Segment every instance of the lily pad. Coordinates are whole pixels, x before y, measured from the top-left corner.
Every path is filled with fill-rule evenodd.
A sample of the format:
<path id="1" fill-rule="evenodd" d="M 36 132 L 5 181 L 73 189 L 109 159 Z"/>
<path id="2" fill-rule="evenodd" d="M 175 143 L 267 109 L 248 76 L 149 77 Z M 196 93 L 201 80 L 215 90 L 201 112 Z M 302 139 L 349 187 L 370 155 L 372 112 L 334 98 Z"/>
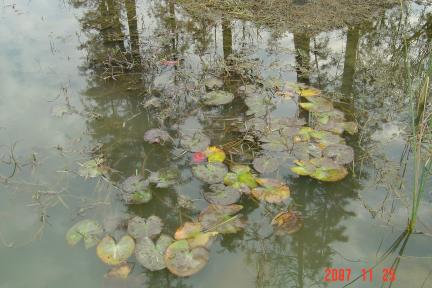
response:
<path id="1" fill-rule="evenodd" d="M 149 238 L 153 238 L 161 233 L 162 228 L 163 224 L 162 220 L 158 217 L 153 215 L 147 218 L 147 219 L 136 216 L 129 220 L 128 225 L 128 233 L 134 238 L 138 240 L 139 239 L 147 237 Z"/>
<path id="2" fill-rule="evenodd" d="M 176 240 L 184 240 L 184 239 L 188 241 L 191 248 L 202 247 L 209 248 L 214 240 L 218 233 L 217 231 L 209 232 L 203 232 L 203 228 L 201 223 L 197 222 L 186 222 L 179 228 L 177 230 L 174 236 Z"/>
<path id="3" fill-rule="evenodd" d="M 291 167 L 290 170 L 295 173 L 302 176 L 308 176 L 312 174 L 316 171 L 316 167 L 307 160 L 303 161 L 304 160 L 295 160 L 294 163 L 298 166 Z"/>
<path id="4" fill-rule="evenodd" d="M 221 79 L 214 77 L 209 77 L 204 80 L 204 85 L 209 89 L 218 89 L 222 88 L 224 83 L 223 82 Z"/>
<path id="5" fill-rule="evenodd" d="M 256 170 L 261 173 L 271 173 L 277 170 L 278 169 L 280 164 L 279 159 L 269 155 L 264 155 L 256 157 L 253 161 L 253 165 L 255 169 Z"/>
<path id="6" fill-rule="evenodd" d="M 162 141 L 162 143 L 170 139 L 170 136 L 168 132 L 157 128 L 153 129 L 151 129 L 145 132 L 144 136 L 144 140 L 150 143 L 155 144 L 160 144 Z"/>
<path id="7" fill-rule="evenodd" d="M 229 205 L 224 206 L 211 204 L 201 212 L 198 218 L 203 227 L 207 231 L 214 231 L 218 232 L 222 234 L 227 234 L 236 233 L 244 228 L 244 223 L 239 217 L 239 215 L 234 214 L 238 213 L 244 206 L 235 204 Z"/>
<path id="8" fill-rule="evenodd" d="M 315 158 L 308 161 L 293 161 L 299 166 L 290 168 L 295 173 L 299 175 L 305 176 L 309 176 L 318 180 L 329 182 L 335 182 L 341 180 L 347 176 L 348 172 L 345 167 L 337 163 L 331 159 L 323 157 L 324 158 Z"/>
<path id="9" fill-rule="evenodd" d="M 86 219 L 81 221 L 80 221 L 73 225 L 68 231 L 66 235 L 66 239 L 68 244 L 72 246 L 76 245 L 80 241 L 83 239 L 86 248 L 90 248 L 96 245 L 99 241 L 100 237 L 103 232 L 103 229 L 101 225 L 95 221 L 90 219 Z"/>
<path id="10" fill-rule="evenodd" d="M 235 165 L 231 167 L 231 172 L 227 173 L 224 178 L 224 184 L 225 184 L 232 187 L 236 189 L 240 189 L 242 192 L 247 193 L 249 192 L 249 188 L 253 188 L 257 186 L 257 184 L 255 180 L 255 176 L 250 172 L 250 167 L 245 165 Z"/>
<path id="11" fill-rule="evenodd" d="M 332 102 L 325 98 L 318 96 L 315 97 L 307 98 L 309 102 L 307 103 L 299 103 L 300 106 L 304 109 L 310 112 L 328 112 L 334 109 Z"/>
<path id="12" fill-rule="evenodd" d="M 333 159 L 336 163 L 341 164 L 347 164 L 351 163 L 354 159 L 354 152 L 353 148 L 344 144 L 333 144 L 328 146 L 324 149 L 323 154 L 325 157 Z"/>
<path id="13" fill-rule="evenodd" d="M 277 180 L 273 179 L 262 178 L 258 178 L 257 181 L 262 187 L 259 187 L 252 189 L 252 194 L 255 198 L 271 203 L 279 203 L 289 198 L 290 196 L 290 191 L 288 186 L 281 182 Z"/>
<path id="14" fill-rule="evenodd" d="M 123 192 L 122 195 L 123 198 L 127 204 L 140 204 L 149 202 L 152 198 L 152 193 L 148 185 L 150 183 L 141 176 L 130 176 L 123 182 L 122 187 Z"/>
<path id="15" fill-rule="evenodd" d="M 165 263 L 169 271 L 174 274 L 178 276 L 183 277 L 190 276 L 197 273 L 203 269 L 208 262 L 209 258 L 209 253 L 207 249 L 203 247 L 198 247 L 192 248 L 187 240 L 179 240 L 171 244 L 167 249 L 164 256 Z"/>
<path id="16" fill-rule="evenodd" d="M 166 268 L 164 257 L 165 252 L 170 244 L 174 241 L 170 236 L 162 234 L 157 241 L 156 244 L 148 237 L 141 238 L 136 244 L 135 255 L 137 260 L 140 264 L 146 268 L 151 271 L 157 271 Z"/>
<path id="17" fill-rule="evenodd" d="M 96 249 L 97 254 L 100 259 L 105 263 L 109 265 L 117 265 L 125 261 L 133 254 L 135 247 L 135 243 L 132 237 L 128 235 L 125 235 L 116 243 L 114 239 L 110 236 L 105 236 L 98 245 Z"/>
<path id="18" fill-rule="evenodd" d="M 222 162 L 224 161 L 226 156 L 224 151 L 221 149 L 215 146 L 211 146 L 206 149 L 205 152 L 204 152 L 207 157 L 207 161 L 210 162 Z"/>
<path id="19" fill-rule="evenodd" d="M 96 159 L 90 160 L 82 164 L 78 164 L 81 166 L 78 172 L 79 175 L 87 179 L 88 178 L 94 178 L 100 176 L 109 170 L 109 168 L 103 164 L 103 159 L 98 158 Z"/>
<path id="20" fill-rule="evenodd" d="M 214 184 L 210 186 L 211 191 L 208 191 L 204 192 L 204 197 L 210 204 L 227 205 L 232 204 L 238 202 L 241 196 L 241 194 L 239 190 L 229 186 L 227 186 L 223 184 Z"/>
<path id="21" fill-rule="evenodd" d="M 269 104 L 265 98 L 265 97 L 260 94 L 252 94 L 245 98 L 244 102 L 248 108 L 247 112 L 246 110 L 246 115 L 254 115 L 258 117 L 264 116 L 267 112 L 269 105 Z"/>
<path id="22" fill-rule="evenodd" d="M 181 138 L 181 145 L 187 150 L 193 152 L 197 152 L 204 151 L 210 144 L 210 138 L 200 132 L 197 132 L 192 135 L 183 135 Z"/>
<path id="23" fill-rule="evenodd" d="M 148 180 L 151 184 L 152 183 L 156 184 L 156 187 L 161 188 L 166 188 L 175 184 L 176 184 L 179 177 L 179 171 L 175 169 L 171 168 L 164 168 L 156 172 L 152 172 L 149 177 Z"/>
<path id="24" fill-rule="evenodd" d="M 202 181 L 203 181 L 210 184 L 220 183 L 224 180 L 224 176 L 227 174 L 228 170 L 226 166 L 222 163 L 219 163 L 215 162 L 217 163 L 212 163 L 202 164 L 195 166 L 192 169 L 193 175 Z"/>
<path id="25" fill-rule="evenodd" d="M 320 147 L 323 148 L 333 144 L 344 144 L 345 140 L 338 135 L 327 131 L 319 131 L 313 130 L 310 134 L 319 144 Z"/>
<path id="26" fill-rule="evenodd" d="M 299 231 L 303 226 L 303 219 L 300 212 L 294 211 L 290 211 L 286 212 L 281 212 L 276 215 L 271 222 L 272 226 L 273 224 L 277 230 L 278 234 L 284 233 L 291 234 L 292 234 Z"/>
<path id="27" fill-rule="evenodd" d="M 108 273 L 104 276 L 107 278 L 110 278 L 125 279 L 128 277 L 132 269 L 132 267 L 130 264 L 126 263 L 123 263 L 110 269 Z"/>
<path id="28" fill-rule="evenodd" d="M 215 90 L 217 91 L 212 91 L 204 95 L 203 100 L 204 105 L 214 106 L 227 104 L 233 101 L 234 97 L 235 96 L 231 93 L 226 91 L 219 90 Z"/>
<path id="29" fill-rule="evenodd" d="M 260 141 L 264 143 L 262 145 L 261 143 L 261 148 L 265 150 L 277 152 L 288 151 L 292 149 L 293 141 L 289 136 L 282 135 L 278 132 L 276 131 L 272 133 L 261 138 Z"/>

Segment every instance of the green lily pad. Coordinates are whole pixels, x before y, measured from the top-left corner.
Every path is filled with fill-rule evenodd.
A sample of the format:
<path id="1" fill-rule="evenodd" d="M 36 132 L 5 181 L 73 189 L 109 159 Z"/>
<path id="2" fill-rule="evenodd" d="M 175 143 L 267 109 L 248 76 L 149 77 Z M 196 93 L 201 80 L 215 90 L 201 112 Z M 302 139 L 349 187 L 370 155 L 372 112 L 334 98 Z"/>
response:
<path id="1" fill-rule="evenodd" d="M 255 176 L 250 172 L 250 167 L 245 165 L 234 165 L 230 168 L 232 172 L 227 173 L 224 178 L 224 184 L 232 187 L 241 191 L 247 194 L 250 190 L 250 188 L 253 188 L 257 186 L 257 184 L 255 180 Z"/>
<path id="2" fill-rule="evenodd" d="M 133 254 L 135 247 L 135 243 L 132 237 L 128 235 L 125 235 L 116 243 L 114 239 L 110 236 L 105 236 L 97 246 L 96 251 L 99 258 L 105 263 L 109 265 L 117 265 L 125 261 Z"/>
<path id="3" fill-rule="evenodd" d="M 290 211 L 286 212 L 281 212 L 276 215 L 271 222 L 271 224 L 275 226 L 278 235 L 279 234 L 285 233 L 289 234 L 292 234 L 298 232 L 303 226 L 303 219 L 300 212 L 294 211 Z"/>
<path id="4" fill-rule="evenodd" d="M 326 124 L 329 120 L 332 120 L 338 122 L 344 122 L 345 120 L 345 113 L 337 109 L 334 109 L 328 112 L 324 112 L 315 114 L 314 116 L 316 116 L 318 120 L 318 123 L 322 124 Z"/>
<path id="5" fill-rule="evenodd" d="M 300 142 L 294 144 L 292 152 L 295 158 L 299 160 L 305 160 L 305 161 L 309 160 L 311 155 L 314 158 L 320 158 L 322 155 L 322 151 L 318 144 L 314 143 Z"/>
<path id="6" fill-rule="evenodd" d="M 268 155 L 257 156 L 253 161 L 253 163 L 254 169 L 261 173 L 271 173 L 275 171 L 279 168 L 280 163 L 278 158 Z"/>
<path id="7" fill-rule="evenodd" d="M 202 181 L 211 184 L 219 183 L 223 181 L 225 175 L 227 174 L 228 170 L 226 166 L 222 163 L 215 162 L 217 163 L 210 163 L 197 165 L 192 168 L 192 171 L 195 177 L 196 177 Z"/>
<path id="8" fill-rule="evenodd" d="M 277 180 L 273 179 L 261 178 L 257 178 L 257 182 L 262 186 L 252 189 L 252 194 L 255 198 L 271 203 L 279 203 L 289 198 L 290 196 L 290 191 L 288 186 L 281 182 Z"/>
<path id="9" fill-rule="evenodd" d="M 249 110 L 246 111 L 246 115 L 255 115 L 256 117 L 260 117 L 265 115 L 267 113 L 269 106 L 265 97 L 260 94 L 252 94 L 247 97 L 246 97 L 244 101 Z"/>
<path id="10" fill-rule="evenodd" d="M 201 212 L 198 218 L 199 221 L 202 225 L 204 230 L 209 231 L 214 231 L 218 232 L 222 234 L 227 234 L 236 233 L 244 228 L 245 224 L 239 217 L 238 215 L 232 216 L 240 211 L 244 207 L 241 205 L 233 204 L 224 206 L 211 204 Z"/>
<path id="11" fill-rule="evenodd" d="M 334 161 L 330 159 L 326 158 L 321 158 L 317 159 L 312 159 L 310 162 L 318 168 L 310 176 L 318 180 L 329 182 L 335 182 L 341 180 L 347 176 L 348 172 L 346 168 L 338 164 Z"/>
<path id="12" fill-rule="evenodd" d="M 354 152 L 353 148 L 344 144 L 333 144 L 328 146 L 323 150 L 323 154 L 325 157 L 333 159 L 337 164 L 347 164 L 351 163 L 354 159 Z"/>
<path id="13" fill-rule="evenodd" d="M 145 132 L 144 136 L 144 140 L 150 143 L 154 144 L 158 144 L 163 143 L 168 140 L 170 139 L 170 137 L 169 133 L 163 130 L 156 128 L 155 129 L 151 129 Z"/>
<path id="14" fill-rule="evenodd" d="M 208 191 L 204 192 L 204 197 L 210 204 L 227 205 L 232 204 L 238 202 L 241 196 L 241 194 L 239 190 L 229 186 L 227 186 L 223 184 L 213 184 L 209 187 L 211 191 Z"/>
<path id="15" fill-rule="evenodd" d="M 130 176 L 123 182 L 122 187 L 122 196 L 127 204 L 140 204 L 149 202 L 152 198 L 152 193 L 148 185 L 150 183 L 141 176 Z"/>
<path id="16" fill-rule="evenodd" d="M 210 138 L 200 132 L 197 132 L 192 135 L 183 135 L 181 138 L 181 145 L 187 150 L 193 152 L 197 152 L 204 151 L 210 144 Z"/>
<path id="17" fill-rule="evenodd" d="M 226 91 L 219 90 L 215 90 L 217 91 L 212 91 L 204 95 L 203 100 L 204 105 L 214 106 L 227 104 L 233 101 L 234 97 L 235 96 L 231 93 Z"/>
<path id="18" fill-rule="evenodd" d="M 151 271 L 157 271 L 166 268 L 164 257 L 165 252 L 169 246 L 174 240 L 170 236 L 162 234 L 157 241 L 156 244 L 149 238 L 145 237 L 138 240 L 136 246 L 135 251 L 135 255 L 137 260 L 140 264 L 146 268 Z"/>
<path id="19" fill-rule="evenodd" d="M 175 169 L 171 168 L 164 168 L 156 172 L 152 172 L 149 177 L 148 180 L 151 184 L 152 183 L 156 184 L 156 187 L 161 188 L 166 188 L 173 185 L 177 183 L 179 176 L 179 171 Z"/>
<path id="20" fill-rule="evenodd" d="M 299 160 L 295 160 L 294 163 L 298 166 L 290 167 L 291 171 L 299 175 L 304 176 L 308 176 L 315 172 L 316 171 L 316 167 L 308 161 Z"/>
<path id="21" fill-rule="evenodd" d="M 83 239 L 86 249 L 95 246 L 99 241 L 99 237 L 103 234 L 103 229 L 101 225 L 95 221 L 88 219 L 84 220 L 80 221 L 75 224 L 70 228 L 66 234 L 66 239 L 68 244 L 72 246 L 76 245 L 80 241 Z"/>
<path id="22" fill-rule="evenodd" d="M 300 106 L 304 109 L 310 112 L 328 112 L 334 109 L 332 102 L 325 98 L 318 96 L 314 97 L 307 98 L 309 102 L 307 103 L 299 103 Z"/>
<path id="23" fill-rule="evenodd" d="M 169 271 L 174 274 L 181 277 L 185 277 L 190 276 L 197 273 L 203 269 L 208 262 L 209 258 L 209 253 L 207 249 L 203 247 L 198 247 L 192 248 L 187 240 L 179 240 L 171 244 L 167 249 L 164 256 L 165 263 Z"/>
<path id="24" fill-rule="evenodd" d="M 78 172 L 79 175 L 87 179 L 88 178 L 94 178 L 102 175 L 109 170 L 107 166 L 103 165 L 104 160 L 99 158 L 97 159 L 93 159 L 81 164 L 78 164 L 81 166 Z"/>
<path id="25" fill-rule="evenodd" d="M 163 225 L 162 220 L 158 217 L 153 215 L 147 218 L 147 219 L 136 216 L 129 220 L 128 225 L 128 232 L 133 238 L 138 239 L 146 237 L 153 238 L 161 233 Z"/>
<path id="26" fill-rule="evenodd" d="M 226 157 L 225 152 L 221 149 L 215 146 L 211 146 L 206 149 L 204 153 L 207 157 L 207 161 L 210 162 L 222 162 L 224 161 Z"/>
<path id="27" fill-rule="evenodd" d="M 337 144 L 344 144 L 345 140 L 338 135 L 327 131 L 317 131 L 315 130 L 309 134 L 313 137 L 316 141 L 318 141 L 320 147 L 323 148 L 327 147 L 328 145 Z"/>
<path id="28" fill-rule="evenodd" d="M 261 138 L 260 141 L 264 143 L 262 145 L 261 143 L 261 148 L 265 150 L 277 152 L 288 151 L 292 149 L 293 141 L 291 137 L 282 135 L 278 132 L 277 131 L 272 133 Z"/>
<path id="29" fill-rule="evenodd" d="M 204 80 L 204 85 L 209 89 L 218 89 L 222 88 L 224 83 L 223 82 L 221 79 L 214 77 L 209 77 Z"/>

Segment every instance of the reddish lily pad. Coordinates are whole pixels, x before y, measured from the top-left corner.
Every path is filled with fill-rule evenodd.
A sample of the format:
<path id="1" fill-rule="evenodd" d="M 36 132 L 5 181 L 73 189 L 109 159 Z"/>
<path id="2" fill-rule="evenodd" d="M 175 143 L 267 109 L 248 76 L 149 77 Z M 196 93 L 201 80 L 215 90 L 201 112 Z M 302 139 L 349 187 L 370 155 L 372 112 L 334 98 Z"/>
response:
<path id="1" fill-rule="evenodd" d="M 300 212 L 294 211 L 289 211 L 287 212 L 281 212 L 276 215 L 271 222 L 272 225 L 274 225 L 278 233 L 279 234 L 283 233 L 292 234 L 299 231 L 303 226 L 303 219 Z"/>
<path id="2" fill-rule="evenodd" d="M 69 229 L 66 235 L 66 239 L 68 244 L 72 246 L 76 245 L 79 241 L 83 240 L 86 248 L 90 248 L 94 246 L 99 242 L 101 234 L 103 233 L 103 229 L 101 225 L 97 222 L 90 219 L 86 219 L 78 222 Z"/>
<path id="3" fill-rule="evenodd" d="M 209 258 L 209 253 L 207 249 L 203 247 L 191 247 L 187 240 L 179 240 L 171 244 L 167 249 L 164 256 L 165 263 L 169 271 L 174 274 L 181 277 L 185 277 L 190 276 L 197 273 L 203 269 L 208 262 Z"/>
<path id="4" fill-rule="evenodd" d="M 281 182 L 277 180 L 273 179 L 261 178 L 257 178 L 257 182 L 262 186 L 252 189 L 252 194 L 255 198 L 271 203 L 279 203 L 289 198 L 290 196 L 290 191 L 288 186 Z"/>
<path id="5" fill-rule="evenodd" d="M 133 253 L 135 248 L 135 243 L 132 237 L 128 235 L 125 235 L 116 243 L 114 239 L 110 236 L 105 236 L 98 245 L 96 249 L 97 254 L 100 259 L 105 263 L 109 265 L 117 265 L 121 263 L 126 261 Z"/>

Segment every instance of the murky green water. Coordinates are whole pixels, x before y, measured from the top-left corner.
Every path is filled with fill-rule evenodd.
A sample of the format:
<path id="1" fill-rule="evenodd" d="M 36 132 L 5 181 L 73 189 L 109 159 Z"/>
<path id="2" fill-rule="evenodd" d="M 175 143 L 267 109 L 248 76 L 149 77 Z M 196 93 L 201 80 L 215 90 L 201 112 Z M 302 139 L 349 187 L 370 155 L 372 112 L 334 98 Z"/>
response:
<path id="1" fill-rule="evenodd" d="M 0 5 L 0 85 L 1 89 L 0 108 L 0 185 L 0 288 L 58 287 L 342 287 L 349 282 L 324 282 L 326 268 L 351 268 L 351 281 L 365 269 L 374 268 L 372 283 L 362 277 L 347 287 L 432 287 L 431 264 L 432 208 L 427 194 L 423 201 L 416 233 L 403 238 L 408 214 L 410 161 L 404 173 L 407 105 L 398 76 L 403 66 L 402 35 L 408 33 L 410 41 L 410 54 L 414 64 L 426 56 L 431 40 L 432 15 L 430 7 L 411 3 L 407 15 L 402 16 L 397 6 L 378 13 L 372 21 L 310 35 L 255 26 L 252 22 L 231 19 L 192 17 L 179 5 L 171 1 L 36 1 L 4 0 Z M 210 108 L 198 105 L 199 86 L 208 74 L 224 79 L 224 89 L 233 92 L 250 79 L 269 85 L 286 81 L 307 83 L 325 91 L 336 105 L 359 123 L 359 134 L 343 137 L 355 148 L 356 158 L 347 178 L 331 184 L 293 175 L 285 162 L 274 176 L 284 180 L 291 189 L 291 205 L 304 216 L 304 228 L 293 235 L 276 235 L 269 224 L 276 213 L 287 207 L 262 203 L 243 196 L 240 202 L 247 225 L 243 232 L 218 237 L 210 249 L 210 261 L 203 271 L 188 278 L 178 278 L 167 271 L 151 272 L 136 264 L 128 280 L 110 280 L 103 277 L 109 268 L 98 259 L 93 248 L 69 247 L 64 238 L 66 232 L 78 219 L 93 218 L 105 223 L 112 218 L 157 215 L 165 221 L 164 232 L 171 234 L 185 221 L 197 214 L 177 205 L 177 195 L 188 196 L 199 210 L 208 206 L 201 193 L 208 187 L 192 175 L 190 154 L 182 154 L 178 139 L 180 135 L 200 130 L 211 138 L 212 145 L 223 145 L 244 136 L 232 127 L 251 117 L 246 115 L 247 108 L 239 96 L 229 105 Z M 140 205 L 124 205 L 118 187 L 127 176 L 155 171 L 166 167 L 176 167 L 182 173 L 177 185 L 156 190 L 152 202 Z M 77 174 L 80 164 L 100 156 L 111 169 L 104 177 L 85 179 Z M 294 101 L 279 98 L 266 118 L 303 116 Z M 167 129 L 175 141 L 163 145 L 149 144 L 143 140 L 144 132 L 151 128 Z M 383 271 L 397 260 L 396 282 L 383 282 Z M 247 155 L 234 155 L 235 162 L 251 163 L 252 159 Z M 120 228 L 110 232 L 117 237 L 125 232 Z M 166 61 L 178 61 L 176 65 L 168 65 Z"/>

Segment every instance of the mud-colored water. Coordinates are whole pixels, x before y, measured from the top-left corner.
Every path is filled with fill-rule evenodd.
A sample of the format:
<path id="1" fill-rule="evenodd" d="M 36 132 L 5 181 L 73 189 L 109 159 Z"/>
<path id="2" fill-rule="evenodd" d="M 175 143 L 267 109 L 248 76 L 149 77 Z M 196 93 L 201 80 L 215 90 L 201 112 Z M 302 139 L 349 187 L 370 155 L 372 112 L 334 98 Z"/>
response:
<path id="1" fill-rule="evenodd" d="M 428 195 L 423 199 L 416 233 L 403 238 L 409 212 L 411 167 L 406 150 L 407 99 L 401 91 L 400 73 L 404 61 L 401 45 L 403 32 L 410 36 L 410 59 L 414 65 L 426 56 L 431 43 L 432 12 L 429 6 L 411 3 L 404 15 L 397 6 L 386 10 L 365 22 L 312 35 L 260 27 L 249 21 L 191 16 L 174 1 L 37 1 L 5 0 L 0 3 L 0 88 L 0 245 L 0 288 L 94 287 L 342 287 L 350 281 L 324 281 L 327 268 L 351 268 L 351 280 L 360 275 L 359 279 L 347 287 L 432 287 L 432 247 L 432 209 Z M 348 176 L 340 182 L 324 183 L 305 177 L 296 177 L 283 164 L 277 175 L 290 186 L 292 203 L 304 217 L 304 228 L 295 234 L 279 236 L 273 233 L 270 222 L 278 208 L 243 197 L 241 201 L 247 225 L 243 232 L 219 237 L 212 246 L 208 265 L 199 273 L 187 278 L 178 278 L 167 271 L 151 272 L 136 264 L 128 280 L 114 281 L 103 277 L 109 268 L 98 259 L 94 250 L 68 246 L 64 237 L 67 230 L 79 219 L 94 218 L 101 220 L 120 215 L 125 217 L 157 215 L 165 221 L 165 232 L 172 234 L 188 215 L 180 217 L 176 203 L 178 194 L 189 196 L 200 209 L 207 205 L 201 194 L 205 185 L 191 175 L 189 158 L 178 156 L 178 142 L 161 146 L 143 142 L 144 131 L 154 127 L 168 129 L 173 136 L 200 129 L 211 138 L 213 145 L 221 145 L 239 137 L 228 125 L 247 119 L 245 103 L 237 99 L 227 106 L 208 109 L 197 105 L 195 88 L 207 75 L 216 75 L 224 80 L 224 89 L 234 91 L 246 81 L 259 79 L 268 86 L 271 80 L 307 83 L 322 90 L 353 119 L 359 123 L 359 134 L 344 137 L 355 148 L 356 158 Z M 170 188 L 159 189 L 152 201 L 141 205 L 125 205 L 116 187 L 126 177 L 171 166 L 180 169 L 181 181 Z M 85 179 L 77 175 L 79 163 L 101 156 L 112 170 L 106 177 Z M 280 100 L 267 117 L 298 116 L 298 107 L 291 101 Z M 384 272 L 397 259 L 394 282 L 385 281 Z M 372 280 L 361 278 L 362 269 L 374 268 Z M 160 107 L 152 107 L 147 100 L 157 97 L 161 103 Z M 233 73 L 224 68 L 243 66 L 242 73 Z M 179 61 L 177 65 L 164 65 L 164 60 Z M 408 158 L 406 172 L 403 164 Z"/>

